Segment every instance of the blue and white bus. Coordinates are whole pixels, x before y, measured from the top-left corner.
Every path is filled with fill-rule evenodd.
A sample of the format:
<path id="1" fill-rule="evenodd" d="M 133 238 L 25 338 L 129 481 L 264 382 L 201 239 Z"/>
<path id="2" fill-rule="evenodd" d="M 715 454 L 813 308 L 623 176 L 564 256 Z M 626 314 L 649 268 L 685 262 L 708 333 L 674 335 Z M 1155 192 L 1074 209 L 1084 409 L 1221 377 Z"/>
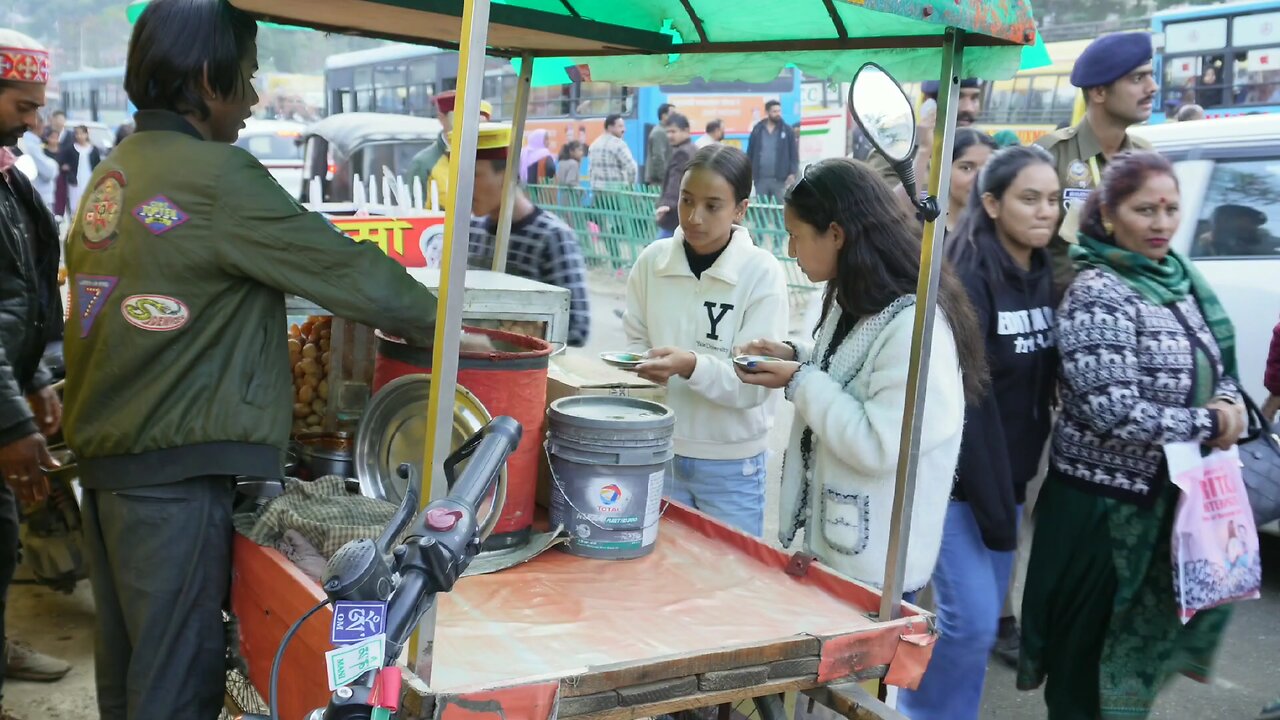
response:
<path id="1" fill-rule="evenodd" d="M 1152 16 L 1152 28 L 1157 46 L 1153 65 L 1161 89 L 1151 121 L 1158 124 L 1184 104 L 1203 105 L 1209 118 L 1280 111 L 1280 0 L 1248 0 L 1243 2 L 1183 8 L 1159 12 Z"/>
<path id="2" fill-rule="evenodd" d="M 613 113 L 624 117 L 627 127 L 625 137 L 637 162 L 643 166 L 646 140 L 656 122 L 659 105 L 670 102 L 689 118 L 694 136 L 701 135 L 708 121 L 721 118 L 726 131 L 726 142 L 744 147 L 755 122 L 764 117 L 766 101 L 779 100 L 785 122 L 796 126 L 800 121 L 800 72 L 788 70 L 769 83 L 708 83 L 700 81 L 680 86 L 632 87 L 613 83 L 581 80 L 561 86 L 532 88 L 526 130 L 547 129 L 552 151 L 568 140 L 593 141 L 603 132 L 604 119 Z M 431 99 L 437 93 L 457 88 L 458 58 L 456 52 L 405 44 L 389 44 L 372 49 L 330 56 L 325 63 L 326 114 L 359 111 L 434 116 L 436 111 Z M 491 58 L 486 68 L 482 97 L 493 105 L 495 119 L 511 119 L 514 109 L 517 79 L 509 61 Z"/>
<path id="3" fill-rule="evenodd" d="M 69 122 L 82 121 L 99 122 L 113 129 L 130 120 L 134 111 L 123 88 L 125 69 L 123 66 L 114 68 L 83 70 L 62 73 L 57 77 L 60 107 L 66 114 Z"/>

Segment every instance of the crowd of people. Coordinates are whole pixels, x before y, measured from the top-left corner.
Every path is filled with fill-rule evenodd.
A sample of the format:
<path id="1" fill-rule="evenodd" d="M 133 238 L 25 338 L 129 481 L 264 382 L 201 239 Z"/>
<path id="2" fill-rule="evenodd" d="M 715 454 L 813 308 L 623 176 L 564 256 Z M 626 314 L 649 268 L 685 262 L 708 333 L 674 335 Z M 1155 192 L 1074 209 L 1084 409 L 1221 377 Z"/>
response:
<path id="1" fill-rule="evenodd" d="M 1232 610 L 1216 607 L 1183 624 L 1177 617 L 1168 542 L 1179 492 L 1162 461 L 1162 446 L 1179 441 L 1230 449 L 1246 429 L 1233 329 L 1212 287 L 1169 242 L 1183 219 L 1179 182 L 1170 163 L 1127 131 L 1149 117 L 1155 90 L 1148 34 L 1100 37 L 1082 54 L 1070 79 L 1086 98 L 1085 118 L 1028 146 L 1002 144 L 974 127 L 982 102 L 978 81 L 961 83 L 937 315 L 933 330 L 903 588 L 908 602 L 931 586 L 941 633 L 920 687 L 900 693 L 898 708 L 914 720 L 977 720 L 990 653 L 1003 642 L 1024 689 L 1042 686 L 1050 720 L 1143 718 L 1172 674 L 1205 677 Z M 216 717 L 224 670 L 221 602 L 230 579 L 230 476 L 272 474 L 288 425 L 290 370 L 261 337 L 283 336 L 283 291 L 413 340 L 429 338 L 434 297 L 374 246 L 356 243 L 287 196 L 255 160 L 228 148 L 257 99 L 249 79 L 256 65 L 255 22 L 227 4 L 154 0 L 134 25 L 125 83 L 139 111 L 136 136 L 108 156 L 55 114 L 45 129 L 39 116 L 47 74 L 24 78 L 0 67 L 0 140 L 38 161 L 35 179 L 6 171 L 0 187 L 0 240 L 18 272 L 4 278 L 7 310 L 0 331 L 0 612 L 17 557 L 17 501 L 39 497 L 48 436 L 59 430 L 63 413 L 39 354 L 62 330 L 56 275 L 59 247 L 51 207 L 80 217 L 67 240 L 67 264 L 77 301 L 67 329 L 67 431 L 84 483 L 85 540 L 95 600 L 98 704 L 103 718 L 135 717 L 140 706 L 163 707 L 173 717 Z M 642 251 L 628 277 L 623 325 L 629 349 L 647 356 L 634 372 L 665 386 L 677 419 L 668 495 L 757 538 L 765 533 L 768 435 L 784 398 L 795 411 L 780 480 L 779 541 L 789 548 L 803 530 L 805 550 L 855 580 L 883 587 L 922 256 L 919 217 L 884 157 L 827 159 L 799 170 L 794 132 L 771 101 L 744 151 L 723 142 L 723 123 L 713 120 L 695 143 L 689 118 L 665 104 L 648 139 L 644 180 L 662 187 L 655 213 L 660 236 Z M 481 112 L 475 169 L 469 262 L 491 266 L 508 163 L 523 182 L 579 185 L 585 159 L 592 188 L 636 183 L 642 176 L 613 115 L 590 148 L 575 139 L 553 154 L 545 131 L 535 131 L 519 157 L 510 156 L 512 129 Z M 591 323 L 585 263 L 572 228 L 516 189 L 507 271 L 570 290 L 569 345 L 585 345 Z M 790 254 L 810 281 L 824 284 L 817 320 L 805 339 L 790 339 L 787 283 L 779 260 L 756 244 L 744 222 L 752 198 L 781 198 Z M 174 302 L 183 340 L 101 308 L 111 293 Z M 435 98 L 446 132 L 414 160 L 415 174 L 437 183 L 456 121 L 451 94 Z M 8 643 L 6 674 L 54 680 L 65 665 Z M 125 182 L 138 197 L 156 197 L 183 222 L 151 225 L 118 201 Z M 1269 365 L 1265 413 L 1280 412 L 1280 329 L 1278 324 Z M 1014 567 L 1030 551 L 1019 629 L 1008 606 Z M 31 38 L 0 30 L 5 45 L 48 67 L 48 53 Z M 179 41 L 169 29 L 188 22 L 207 31 Z M 191 244 L 158 240 L 179 225 Z M 932 160 L 921 151 L 913 159 L 922 178 Z M 119 418 L 145 418 L 147 425 L 121 428 Z"/>

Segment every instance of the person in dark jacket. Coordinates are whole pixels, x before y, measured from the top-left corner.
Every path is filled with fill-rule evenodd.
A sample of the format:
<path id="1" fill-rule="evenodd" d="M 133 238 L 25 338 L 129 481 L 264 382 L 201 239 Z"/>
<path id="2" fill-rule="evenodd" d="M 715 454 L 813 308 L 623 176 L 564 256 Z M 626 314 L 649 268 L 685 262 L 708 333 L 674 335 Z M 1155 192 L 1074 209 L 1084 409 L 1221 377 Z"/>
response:
<path id="1" fill-rule="evenodd" d="M 3 676 L 46 681 L 59 679 L 69 671 L 69 665 L 7 640 L 3 619 L 8 589 L 19 557 L 19 501 L 26 504 L 43 499 L 49 493 L 42 468 L 56 466 L 47 449 L 45 438 L 59 431 L 62 409 L 49 372 L 41 360 L 48 344 L 62 338 L 62 314 L 57 281 L 60 248 L 55 223 L 25 174 L 12 165 L 12 150 L 28 128 L 38 124 L 37 115 L 45 100 L 49 53 L 33 39 L 9 29 L 0 29 L 0 46 L 5 47 L 7 63 L 0 70 L 0 208 L 0 346 L 0 498 L 0 637 L 6 638 Z M 13 717 L 0 708 L 0 718 Z"/>
<path id="2" fill-rule="evenodd" d="M 89 178 L 102 160 L 102 152 L 91 140 L 87 126 L 81 125 L 74 129 L 72 145 L 61 149 L 58 161 L 60 166 L 61 180 L 67 187 L 67 200 L 66 215 L 74 217 L 80 202 L 86 192 L 86 186 Z"/>
<path id="3" fill-rule="evenodd" d="M 300 207 L 253 156 L 233 144 L 258 98 L 250 79 L 257 68 L 256 22 L 224 0 L 152 0 L 138 17 L 130 40 L 124 86 L 136 112 L 137 132 L 105 158 L 87 185 L 86 196 L 65 243 L 73 310 L 66 338 L 66 440 L 77 459 L 83 495 L 83 537 L 95 605 L 95 668 L 99 716 L 104 720 L 151 718 L 215 719 L 222 709 L 226 664 L 222 607 L 231 582 L 232 501 L 236 476 L 279 478 L 296 403 L 286 343 L 286 294 L 303 297 L 335 314 L 420 344 L 430 342 L 436 308 L 434 295 L 374 243 L 353 241 L 320 215 Z"/>
<path id="4" fill-rule="evenodd" d="M 747 153 L 751 161 L 756 194 L 760 199 L 771 198 L 779 202 L 797 178 L 799 171 L 798 141 L 792 128 L 783 121 L 781 103 L 776 100 L 770 100 L 765 105 L 766 117 L 754 127 L 748 141 Z"/>
<path id="5" fill-rule="evenodd" d="M 898 708 L 914 720 L 978 720 L 988 656 L 995 641 L 1016 547 L 1018 520 L 1027 482 L 1034 477 L 1051 428 L 1050 404 L 1056 365 L 1052 299 L 1052 275 L 1046 248 L 1055 230 L 1061 191 L 1051 156 L 1039 147 L 1012 147 L 993 154 L 972 190 L 966 217 L 947 246 L 949 256 L 978 315 L 992 382 L 982 401 L 967 405 L 959 465 L 946 518 L 941 550 L 932 580 L 936 595 L 940 636 L 928 669 L 918 689 L 901 693 Z"/>
<path id="6" fill-rule="evenodd" d="M 658 239 L 672 237 L 679 223 L 678 203 L 681 183 L 688 165 L 697 149 L 691 141 L 690 124 L 686 116 L 674 112 L 667 116 L 665 128 L 671 152 L 668 159 L 662 190 L 655 213 L 659 230 Z"/>

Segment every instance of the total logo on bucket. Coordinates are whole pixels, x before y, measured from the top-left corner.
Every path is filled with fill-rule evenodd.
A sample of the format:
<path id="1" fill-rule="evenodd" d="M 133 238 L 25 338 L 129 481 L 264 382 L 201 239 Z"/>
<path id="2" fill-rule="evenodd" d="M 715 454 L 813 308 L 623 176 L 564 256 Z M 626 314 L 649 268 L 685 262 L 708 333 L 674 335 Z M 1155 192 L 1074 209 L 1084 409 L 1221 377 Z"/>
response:
<path id="1" fill-rule="evenodd" d="M 605 514 L 617 514 L 623 512 L 626 506 L 625 498 L 623 490 L 616 484 L 608 484 L 600 488 L 599 493 L 599 501 L 597 505 L 598 512 Z"/>

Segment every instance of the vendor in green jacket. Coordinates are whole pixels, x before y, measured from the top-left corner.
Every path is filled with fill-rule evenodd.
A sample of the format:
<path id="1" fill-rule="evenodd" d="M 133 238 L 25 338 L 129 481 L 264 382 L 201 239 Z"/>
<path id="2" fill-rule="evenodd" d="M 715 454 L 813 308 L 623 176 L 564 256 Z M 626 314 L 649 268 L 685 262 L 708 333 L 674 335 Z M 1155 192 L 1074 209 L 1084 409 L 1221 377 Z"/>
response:
<path id="1" fill-rule="evenodd" d="M 223 0 L 152 0 L 136 22 L 129 47 L 124 89 L 137 109 L 136 130 L 96 168 L 66 243 L 72 298 L 65 347 L 67 367 L 65 435 L 77 457 L 84 491 L 85 543 L 95 600 L 97 697 L 102 720 L 158 718 L 214 719 L 221 709 L 225 671 L 222 611 L 230 580 L 231 510 L 234 476 L 279 477 L 291 425 L 293 396 L 287 346 L 285 293 L 308 299 L 336 314 L 415 341 L 429 341 L 436 309 L 435 297 L 373 243 L 358 244 L 291 198 L 252 155 L 232 145 L 258 99 L 250 80 L 257 69 L 256 22 Z"/>

